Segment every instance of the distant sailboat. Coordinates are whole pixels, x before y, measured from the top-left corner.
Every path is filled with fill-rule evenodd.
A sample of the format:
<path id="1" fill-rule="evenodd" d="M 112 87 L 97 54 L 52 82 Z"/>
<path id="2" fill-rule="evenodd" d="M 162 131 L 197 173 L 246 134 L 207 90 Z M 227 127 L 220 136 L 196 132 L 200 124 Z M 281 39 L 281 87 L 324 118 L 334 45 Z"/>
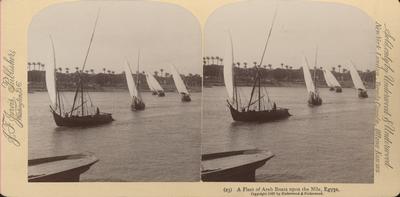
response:
<path id="1" fill-rule="evenodd" d="M 152 91 L 154 96 L 155 95 L 159 95 L 157 96 L 161 97 L 165 96 L 165 94 L 164 90 L 155 78 L 151 73 L 146 72 L 146 79 L 149 87 Z"/>
<path id="2" fill-rule="evenodd" d="M 321 105 L 322 104 L 322 100 L 319 95 L 319 93 L 316 87 L 315 80 L 316 72 L 316 68 L 315 66 L 314 73 L 314 83 L 308 66 L 308 61 L 306 57 L 305 59 L 305 65 L 301 68 L 303 68 L 304 79 L 306 84 L 307 91 L 309 95 L 308 104 L 311 106 L 317 105 Z"/>
<path id="3" fill-rule="evenodd" d="M 342 92 L 342 89 L 339 83 L 334 76 L 329 70 L 325 68 L 323 71 L 324 77 L 327 84 L 331 91 L 335 91 L 334 90 L 339 93 Z"/>
<path id="4" fill-rule="evenodd" d="M 232 118 L 236 121 L 255 122 L 265 122 L 283 119 L 288 118 L 290 115 L 287 108 L 277 108 L 276 103 L 271 101 L 269 97 L 266 89 L 261 87 L 261 79 L 262 77 L 259 68 L 263 61 L 264 56 L 267 48 L 269 39 L 272 31 L 273 24 L 272 24 L 268 35 L 262 56 L 258 67 L 255 67 L 256 71 L 254 78 L 254 81 L 249 101 L 245 104 L 242 104 L 235 80 L 234 63 L 234 57 L 233 42 L 230 33 L 226 43 L 224 62 L 224 79 L 225 85 L 228 95 L 227 103 L 231 113 Z M 265 97 L 268 97 L 266 102 Z"/>
<path id="5" fill-rule="evenodd" d="M 142 99 L 141 96 L 139 89 L 138 91 L 139 81 L 139 63 L 138 65 L 137 78 L 137 82 L 136 84 L 132 76 L 132 72 L 128 61 L 125 67 L 125 74 L 128 87 L 131 99 L 132 99 L 131 108 L 133 110 L 144 110 L 145 108 L 145 104 Z"/>
<path id="6" fill-rule="evenodd" d="M 113 119 L 111 113 L 101 113 L 98 107 L 94 108 L 94 106 L 90 98 L 87 100 L 84 93 L 89 94 L 84 89 L 84 82 L 81 74 L 84 70 L 92 41 L 94 36 L 98 18 L 97 16 L 95 24 L 87 52 L 85 58 L 81 71 L 77 73 L 78 77 L 77 87 L 75 93 L 73 102 L 72 107 L 70 111 L 66 111 L 63 104 L 57 84 L 56 71 L 56 61 L 54 44 L 52 38 L 50 37 L 52 45 L 54 62 L 53 61 L 53 65 L 49 64 L 46 69 L 46 84 L 48 92 L 51 102 L 50 108 L 57 126 L 89 126 L 102 124 L 111 122 Z M 91 104 L 88 107 L 88 101 Z"/>
<path id="7" fill-rule="evenodd" d="M 367 90 L 366 89 L 358 73 L 358 72 L 354 66 L 352 62 L 349 68 L 352 80 L 356 89 L 358 90 L 358 94 L 359 98 L 368 98 Z"/>
<path id="8" fill-rule="evenodd" d="M 171 66 L 172 68 L 172 74 L 174 82 L 178 92 L 181 96 L 181 101 L 184 102 L 190 102 L 191 100 L 190 95 L 180 75 L 175 67 L 176 66 Z"/>

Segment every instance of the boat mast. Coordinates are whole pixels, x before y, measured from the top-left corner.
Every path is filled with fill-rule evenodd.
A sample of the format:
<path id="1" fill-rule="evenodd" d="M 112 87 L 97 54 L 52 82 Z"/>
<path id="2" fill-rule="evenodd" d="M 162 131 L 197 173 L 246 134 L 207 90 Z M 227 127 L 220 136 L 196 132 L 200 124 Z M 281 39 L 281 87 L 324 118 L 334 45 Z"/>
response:
<path id="1" fill-rule="evenodd" d="M 232 72 L 233 88 L 234 93 L 233 98 L 233 102 L 237 103 L 236 104 L 236 109 L 239 110 L 238 103 L 238 98 L 236 82 L 235 77 L 235 69 L 233 61 L 234 63 L 234 57 L 233 42 L 231 33 L 229 30 L 229 34 L 231 45 L 231 50 L 232 56 L 231 54 L 232 60 L 232 66 L 231 64 Z"/>
<path id="2" fill-rule="evenodd" d="M 97 14 L 94 26 L 91 37 L 88 48 L 86 54 L 80 74 L 78 70 L 79 83 L 80 83 L 76 90 L 74 98 L 74 100 L 71 111 L 71 116 L 74 109 L 76 100 L 78 92 L 79 92 L 79 87 L 81 90 L 81 103 L 82 117 L 84 114 L 84 108 L 83 103 L 84 105 L 83 92 L 83 82 L 81 77 L 81 73 L 83 72 L 86 65 L 86 63 L 90 50 L 91 46 L 94 36 L 97 25 L 98 20 L 100 11 L 100 9 Z"/>
<path id="3" fill-rule="evenodd" d="M 139 99 L 140 98 L 141 98 L 139 90 L 139 80 L 140 82 L 139 77 L 140 77 L 139 74 L 140 76 L 139 68 L 140 64 L 139 66 L 140 58 L 140 48 L 138 51 L 138 55 L 137 62 L 138 60 L 137 65 L 137 73 L 136 71 L 137 76 L 137 80 L 136 87 Z"/>
<path id="4" fill-rule="evenodd" d="M 317 64 L 318 49 L 318 46 L 316 46 L 315 63 L 314 61 L 314 85 L 317 93 L 317 87 L 316 78 Z"/>
<path id="5" fill-rule="evenodd" d="M 54 72 L 55 79 L 54 83 L 56 88 L 56 93 L 57 97 L 56 102 L 56 107 L 60 109 L 59 110 L 60 115 L 62 115 L 61 108 L 60 96 L 57 84 L 58 79 L 57 81 L 56 69 L 57 71 L 56 62 L 55 49 L 53 39 L 51 35 L 49 35 L 51 41 L 53 52 L 53 60 L 54 68 L 53 72 Z"/>

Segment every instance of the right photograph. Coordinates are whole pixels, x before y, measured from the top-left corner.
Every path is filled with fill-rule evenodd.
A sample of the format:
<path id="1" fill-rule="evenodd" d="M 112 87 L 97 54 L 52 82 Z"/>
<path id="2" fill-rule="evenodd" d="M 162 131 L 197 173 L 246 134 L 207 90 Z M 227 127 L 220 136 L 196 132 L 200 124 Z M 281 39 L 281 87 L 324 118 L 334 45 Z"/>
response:
<path id="1" fill-rule="evenodd" d="M 336 183 L 374 183 L 374 139 L 376 55 L 376 43 L 375 22 L 361 10 L 347 5 L 313 1 L 300 1 L 251 0 L 226 5 L 217 9 L 208 19 L 204 30 L 202 139 L 201 176 L 202 181 L 219 182 L 291 182 Z"/>

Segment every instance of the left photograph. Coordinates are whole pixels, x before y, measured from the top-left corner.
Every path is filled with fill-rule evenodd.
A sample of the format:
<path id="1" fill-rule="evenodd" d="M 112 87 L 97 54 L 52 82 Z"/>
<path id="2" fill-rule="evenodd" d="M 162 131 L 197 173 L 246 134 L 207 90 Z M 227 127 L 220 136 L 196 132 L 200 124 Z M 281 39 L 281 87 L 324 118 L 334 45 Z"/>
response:
<path id="1" fill-rule="evenodd" d="M 29 125 L 28 171 L 27 178 L 29 182 L 187 182 L 200 181 L 201 100 L 202 81 L 201 48 L 201 30 L 198 22 L 189 11 L 171 4 L 147 1 L 89 1 L 56 4 L 43 9 L 34 16 L 28 30 L 28 57 L 27 61 Z"/>

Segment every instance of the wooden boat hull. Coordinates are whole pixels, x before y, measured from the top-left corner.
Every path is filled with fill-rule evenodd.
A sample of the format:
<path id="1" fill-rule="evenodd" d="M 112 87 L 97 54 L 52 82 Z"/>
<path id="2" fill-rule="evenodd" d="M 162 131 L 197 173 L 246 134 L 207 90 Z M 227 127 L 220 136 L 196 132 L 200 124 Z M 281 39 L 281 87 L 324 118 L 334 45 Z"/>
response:
<path id="1" fill-rule="evenodd" d="M 368 96 L 367 91 L 363 90 L 359 90 L 358 95 L 359 98 L 368 98 Z"/>
<path id="2" fill-rule="evenodd" d="M 342 88 L 340 87 L 335 87 L 335 92 L 337 93 L 341 93 L 342 92 Z"/>
<path id="3" fill-rule="evenodd" d="M 92 155 L 78 154 L 73 155 L 67 155 L 34 159 L 28 160 L 28 181 L 31 182 L 80 182 L 80 175 L 85 172 L 94 164 L 99 160 Z"/>
<path id="4" fill-rule="evenodd" d="M 160 91 L 157 93 L 159 97 L 164 97 L 165 95 L 166 94 L 162 91 Z"/>
<path id="5" fill-rule="evenodd" d="M 217 182 L 254 182 L 256 169 L 262 166 L 270 159 L 274 156 L 271 152 L 267 151 L 262 151 L 255 149 L 250 150 L 244 150 L 224 152 L 218 153 L 206 154 L 202 155 L 202 170 L 201 177 L 202 181 Z M 232 162 L 232 165 L 228 164 Z"/>
<path id="6" fill-rule="evenodd" d="M 334 87 L 330 87 L 329 89 L 330 91 L 334 91 L 336 89 Z"/>
<path id="7" fill-rule="evenodd" d="M 279 108 L 275 110 L 255 111 L 247 111 L 241 112 L 235 109 L 232 105 L 228 104 L 233 120 L 237 121 L 252 122 L 266 122 L 279 120 L 289 118 L 287 117 L 291 116 L 286 108 Z"/>
<path id="8" fill-rule="evenodd" d="M 157 95 L 158 93 L 156 91 L 152 91 L 152 95 Z"/>
<path id="9" fill-rule="evenodd" d="M 322 105 L 322 99 L 318 96 L 310 96 L 308 100 L 308 104 L 311 106 L 318 106 Z"/>
<path id="10" fill-rule="evenodd" d="M 145 104 L 142 102 L 134 104 L 131 105 L 131 110 L 135 111 L 138 110 L 144 110 L 145 108 Z"/>
<path id="11" fill-rule="evenodd" d="M 182 95 L 181 97 L 181 101 L 184 102 L 190 102 L 191 100 L 190 96 L 188 95 Z"/>
<path id="12" fill-rule="evenodd" d="M 57 113 L 54 111 L 52 111 L 55 122 L 57 126 L 77 127 L 80 126 L 92 126 L 104 124 L 109 123 L 113 121 L 112 115 L 109 113 L 101 113 L 93 115 L 79 116 L 62 117 Z"/>

